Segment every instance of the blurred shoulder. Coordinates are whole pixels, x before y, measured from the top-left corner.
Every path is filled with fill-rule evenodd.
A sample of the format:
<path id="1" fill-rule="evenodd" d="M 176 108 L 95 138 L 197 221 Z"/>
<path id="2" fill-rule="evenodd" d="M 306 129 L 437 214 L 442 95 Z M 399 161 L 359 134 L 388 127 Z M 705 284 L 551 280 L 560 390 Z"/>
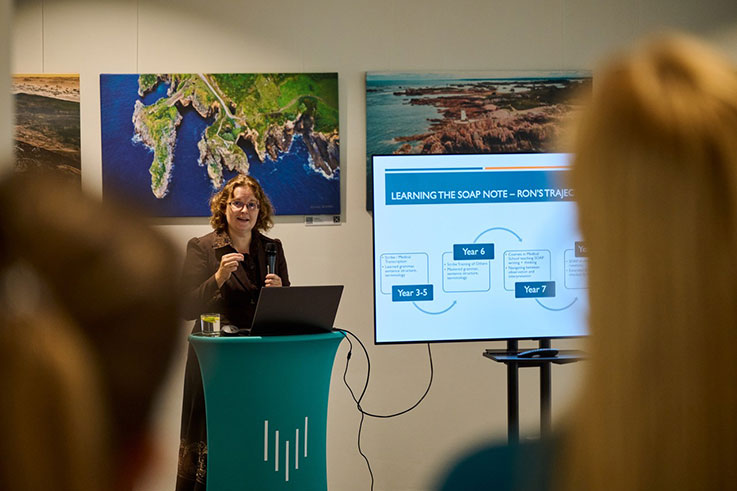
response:
<path id="1" fill-rule="evenodd" d="M 461 490 L 468 491 L 492 489 L 499 491 L 545 491 L 551 488 L 553 466 L 560 443 L 560 437 L 556 436 L 545 440 L 510 445 L 502 443 L 478 447 L 470 451 L 452 463 L 437 489 L 441 491 L 450 491 Z"/>

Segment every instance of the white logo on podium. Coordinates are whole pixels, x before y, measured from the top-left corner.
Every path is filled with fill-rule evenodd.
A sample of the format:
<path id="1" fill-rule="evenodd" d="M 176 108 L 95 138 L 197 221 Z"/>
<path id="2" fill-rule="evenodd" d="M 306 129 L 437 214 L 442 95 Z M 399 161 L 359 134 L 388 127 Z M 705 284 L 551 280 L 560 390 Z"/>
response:
<path id="1" fill-rule="evenodd" d="M 296 428 L 294 434 L 293 447 L 291 445 L 292 440 L 286 439 L 283 442 L 283 469 L 285 476 L 285 481 L 289 482 L 289 474 L 292 464 L 294 470 L 299 470 L 300 452 L 300 428 Z M 281 451 L 280 430 L 275 430 L 273 436 L 273 444 L 274 472 L 280 472 L 280 455 Z M 271 439 L 269 432 L 269 421 L 264 419 L 264 462 L 269 462 L 269 443 Z M 303 430 L 302 447 L 303 448 L 302 457 L 307 459 L 308 453 L 308 417 L 305 417 Z M 290 464 L 290 456 L 293 449 L 293 460 Z"/>

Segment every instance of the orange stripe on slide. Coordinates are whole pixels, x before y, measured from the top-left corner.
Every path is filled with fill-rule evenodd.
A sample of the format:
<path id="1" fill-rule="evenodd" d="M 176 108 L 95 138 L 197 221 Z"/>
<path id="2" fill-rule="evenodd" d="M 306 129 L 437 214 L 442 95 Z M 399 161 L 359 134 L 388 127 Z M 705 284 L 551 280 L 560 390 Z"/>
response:
<path id="1" fill-rule="evenodd" d="M 518 170 L 533 169 L 537 170 L 542 169 L 569 169 L 569 166 L 531 166 L 529 167 L 484 167 L 484 170 Z"/>

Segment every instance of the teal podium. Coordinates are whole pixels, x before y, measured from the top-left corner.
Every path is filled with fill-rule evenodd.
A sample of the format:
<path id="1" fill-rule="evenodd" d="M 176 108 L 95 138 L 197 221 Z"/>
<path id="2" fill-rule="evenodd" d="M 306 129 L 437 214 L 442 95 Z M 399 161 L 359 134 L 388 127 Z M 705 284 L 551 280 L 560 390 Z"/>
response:
<path id="1" fill-rule="evenodd" d="M 327 408 L 332 368 L 336 352 L 343 335 L 339 331 L 321 334 L 263 337 L 210 337 L 193 334 L 189 337 L 200 364 L 205 400 L 208 454 L 207 465 L 207 491 L 286 490 L 327 490 L 326 449 Z"/>

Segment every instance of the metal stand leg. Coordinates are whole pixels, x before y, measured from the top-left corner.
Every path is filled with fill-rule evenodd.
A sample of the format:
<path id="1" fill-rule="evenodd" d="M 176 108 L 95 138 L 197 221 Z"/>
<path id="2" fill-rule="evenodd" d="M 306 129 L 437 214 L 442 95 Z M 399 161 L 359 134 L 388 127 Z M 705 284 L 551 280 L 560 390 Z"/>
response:
<path id="1" fill-rule="evenodd" d="M 507 363 L 508 400 L 508 444 L 514 444 L 519 443 L 519 395 L 518 391 L 519 383 L 518 373 L 519 367 L 517 363 Z M 508 353 L 516 353 L 518 349 L 518 342 L 515 340 L 507 340 L 507 349 Z"/>
<path id="2" fill-rule="evenodd" d="M 540 365 L 540 414 L 541 416 L 540 431 L 541 440 L 550 436 L 551 430 L 551 363 L 547 362 Z M 550 339 L 539 340 L 539 348 L 551 348 L 551 343 Z"/>
<path id="3" fill-rule="evenodd" d="M 538 367 L 540 371 L 540 438 L 545 439 L 551 436 L 552 421 L 551 414 L 551 363 L 562 365 L 586 359 L 585 354 L 578 351 L 568 350 L 561 353 L 556 350 L 556 356 L 550 356 L 551 352 L 542 352 L 534 350 L 521 356 L 519 351 L 518 340 L 507 340 L 507 350 L 487 349 L 484 353 L 484 357 L 507 364 L 508 444 L 518 444 L 520 440 L 519 407 L 519 367 Z M 550 339 L 539 339 L 539 349 L 548 349 L 552 348 Z"/>

